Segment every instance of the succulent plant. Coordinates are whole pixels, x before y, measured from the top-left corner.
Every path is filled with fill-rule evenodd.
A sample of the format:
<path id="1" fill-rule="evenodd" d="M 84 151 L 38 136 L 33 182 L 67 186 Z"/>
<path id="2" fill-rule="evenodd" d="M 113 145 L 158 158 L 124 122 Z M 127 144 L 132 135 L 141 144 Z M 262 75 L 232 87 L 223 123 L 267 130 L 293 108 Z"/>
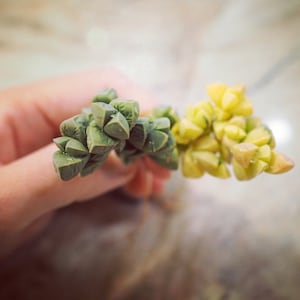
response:
<path id="1" fill-rule="evenodd" d="M 170 132 L 171 128 L 171 120 L 176 120 L 175 114 L 163 109 L 159 115 L 166 114 L 171 118 L 163 117 L 139 117 L 139 106 L 137 101 L 118 98 L 117 93 L 114 89 L 105 89 L 95 96 L 91 104 L 91 108 L 84 108 L 81 114 L 77 115 L 62 122 L 60 126 L 61 137 L 55 138 L 54 142 L 59 149 L 53 156 L 54 166 L 59 177 L 63 180 L 69 180 L 78 175 L 85 176 L 93 172 L 104 163 L 111 150 L 115 150 L 116 152 L 125 163 L 130 163 L 135 159 L 146 155 L 162 166 L 171 169 L 177 169 L 178 165 L 178 153 L 175 140 Z"/>
<path id="2" fill-rule="evenodd" d="M 138 101 L 127 99 L 120 99 L 114 89 L 110 88 L 101 91 L 93 98 L 90 108 L 83 108 L 81 113 L 62 122 L 60 126 L 61 137 L 54 138 L 54 142 L 59 150 L 54 153 L 53 160 L 55 169 L 59 177 L 63 180 L 69 180 L 78 175 L 85 176 L 93 172 L 104 163 L 110 152 L 114 150 L 124 163 L 129 163 L 143 156 L 147 156 L 160 165 L 171 170 L 176 170 L 181 162 L 181 169 L 183 176 L 191 178 L 198 178 L 207 173 L 218 178 L 229 178 L 230 174 L 227 164 L 232 164 L 235 176 L 240 180 L 249 180 L 263 172 L 278 174 L 289 171 L 293 166 L 293 162 L 282 154 L 274 150 L 275 144 L 275 139 L 270 129 L 261 123 L 260 119 L 252 116 L 253 110 L 251 102 L 245 95 L 245 86 L 239 85 L 228 87 L 224 84 L 218 83 L 207 86 L 207 91 L 211 101 L 204 101 L 192 106 L 188 106 L 184 117 L 180 119 L 172 107 L 168 106 L 155 108 L 148 116 L 140 116 Z"/>
<path id="3" fill-rule="evenodd" d="M 292 168 L 294 164 L 290 159 L 274 150 L 275 144 L 275 140 L 271 131 L 267 126 L 263 124 L 259 118 L 252 117 L 253 109 L 250 99 L 245 96 L 246 87 L 242 85 L 237 85 L 229 87 L 222 83 L 208 85 L 207 91 L 211 101 L 206 101 L 187 108 L 186 115 L 174 125 L 172 131 L 181 150 L 182 172 L 185 177 L 198 178 L 202 176 L 206 173 L 221 178 L 229 178 L 230 174 L 227 164 L 232 164 L 234 173 L 237 179 L 242 180 L 248 180 L 253 178 L 263 172 L 277 174 L 286 172 Z"/>

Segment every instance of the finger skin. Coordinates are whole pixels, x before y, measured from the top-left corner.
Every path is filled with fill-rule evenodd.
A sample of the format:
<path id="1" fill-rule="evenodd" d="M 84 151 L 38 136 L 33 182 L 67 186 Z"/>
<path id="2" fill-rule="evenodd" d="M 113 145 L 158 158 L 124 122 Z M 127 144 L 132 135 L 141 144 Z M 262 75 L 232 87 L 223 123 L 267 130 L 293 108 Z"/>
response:
<path id="1" fill-rule="evenodd" d="M 145 157 L 144 162 L 145 162 L 145 166 L 153 173 L 154 177 L 156 177 L 162 179 L 169 179 L 171 175 L 171 171 L 165 168 L 164 168 L 153 161 L 148 157 Z"/>
<path id="2" fill-rule="evenodd" d="M 153 174 L 148 170 L 147 169 L 143 161 L 140 161 L 138 165 L 137 164 L 137 169 L 133 178 L 125 185 L 124 189 L 130 194 L 137 197 L 146 197 L 150 196 L 152 192 L 152 188 Z"/>
<path id="3" fill-rule="evenodd" d="M 164 182 L 163 180 L 159 178 L 153 177 L 152 184 L 152 191 L 153 195 L 157 195 L 161 194 L 161 193 L 163 190 L 164 186 Z"/>
<path id="4" fill-rule="evenodd" d="M 23 228 L 40 216 L 52 210 L 69 204 L 75 201 L 80 201 L 92 198 L 99 194 L 103 194 L 118 187 L 122 186 L 134 176 L 136 167 L 134 164 L 127 166 L 123 165 L 119 159 L 112 154 L 101 168 L 89 176 L 81 178 L 77 177 L 67 182 L 61 181 L 55 172 L 52 162 L 52 157 L 53 153 L 56 149 L 54 145 L 49 145 L 6 166 L 0 167 L 0 176 L 2 187 L 0 190 L 0 231 L 12 229 L 15 230 Z"/>

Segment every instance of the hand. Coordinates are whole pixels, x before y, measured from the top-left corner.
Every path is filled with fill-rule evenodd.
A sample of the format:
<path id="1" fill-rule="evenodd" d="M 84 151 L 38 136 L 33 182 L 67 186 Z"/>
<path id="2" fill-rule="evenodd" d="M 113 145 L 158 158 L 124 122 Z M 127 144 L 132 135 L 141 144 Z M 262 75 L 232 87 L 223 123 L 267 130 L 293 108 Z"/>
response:
<path id="1" fill-rule="evenodd" d="M 35 83 L 31 85 L 0 91 L 0 233 L 0 238 L 15 236 L 20 236 L 37 220 L 56 209 L 70 204 L 76 201 L 83 201 L 122 186 L 130 193 L 136 196 L 144 196 L 161 192 L 163 181 L 169 177 L 170 172 L 147 159 L 141 160 L 133 164 L 126 166 L 112 153 L 102 167 L 93 174 L 83 178 L 79 177 L 67 182 L 59 180 L 54 170 L 51 157 L 56 149 L 51 140 L 59 134 L 59 124 L 65 119 L 79 113 L 82 107 L 89 106 L 92 97 L 101 89 L 107 87 L 113 87 L 117 90 L 120 97 L 131 98 L 139 101 L 143 110 L 147 110 L 154 101 L 147 94 L 122 76 L 111 70 L 95 70 Z"/>

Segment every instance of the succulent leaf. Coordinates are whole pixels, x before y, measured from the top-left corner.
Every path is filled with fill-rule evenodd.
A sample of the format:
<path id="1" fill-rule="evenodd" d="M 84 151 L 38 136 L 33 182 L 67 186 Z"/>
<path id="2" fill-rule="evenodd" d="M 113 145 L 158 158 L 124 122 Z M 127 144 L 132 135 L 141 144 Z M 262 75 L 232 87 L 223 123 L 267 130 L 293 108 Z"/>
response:
<path id="1" fill-rule="evenodd" d="M 198 178 L 202 177 L 205 173 L 198 161 L 195 160 L 190 151 L 187 151 L 183 153 L 181 157 L 181 170 L 184 177 L 191 178 Z"/>
<path id="2" fill-rule="evenodd" d="M 213 153 L 209 151 L 195 151 L 191 153 L 191 155 L 194 161 L 196 161 L 204 170 L 210 172 L 216 172 L 219 165 L 219 158 Z"/>
<path id="3" fill-rule="evenodd" d="M 159 156 L 156 152 L 156 155 L 150 155 L 150 158 L 157 163 L 163 167 L 167 168 L 168 169 L 174 170 L 178 169 L 179 154 L 177 148 L 175 148 L 172 150 L 167 152 L 163 152 L 159 153 Z"/>
<path id="4" fill-rule="evenodd" d="M 65 152 L 66 152 L 70 155 L 76 157 L 80 157 L 85 156 L 89 154 L 88 150 L 82 143 L 77 140 L 70 138 L 70 139 L 67 143 L 65 147 Z"/>
<path id="5" fill-rule="evenodd" d="M 60 179 L 67 181 L 77 176 L 81 171 L 87 162 L 88 161 L 88 157 L 73 157 L 66 153 L 60 151 L 56 151 L 53 156 L 53 160 L 55 169 Z"/>
<path id="6" fill-rule="evenodd" d="M 119 112 L 114 115 L 112 115 L 111 119 L 104 127 L 104 132 L 108 135 L 112 137 L 117 139 L 124 140 L 129 139 L 130 133 L 129 125 L 122 113 Z"/>
<path id="7" fill-rule="evenodd" d="M 158 151 L 164 147 L 167 144 L 168 140 L 168 134 L 165 133 L 165 132 L 157 130 L 151 130 L 148 134 L 143 150 L 148 153 L 153 153 Z"/>
<path id="8" fill-rule="evenodd" d="M 55 138 L 54 137 L 53 141 L 59 149 L 63 152 L 65 152 L 65 148 L 67 143 L 71 138 L 66 136 L 63 136 Z"/>
<path id="9" fill-rule="evenodd" d="M 164 117 L 169 119 L 170 121 L 170 128 L 172 128 L 179 120 L 179 118 L 175 110 L 170 106 L 160 106 L 158 107 L 153 109 L 150 116 L 154 119 L 162 118 Z"/>
<path id="10" fill-rule="evenodd" d="M 66 136 L 71 137 L 80 141 L 83 143 L 84 143 L 86 138 L 85 129 L 84 123 L 82 122 L 78 122 L 78 119 L 81 121 L 81 119 L 79 115 L 67 119 L 60 124 L 60 131 L 63 136 Z"/>
<path id="11" fill-rule="evenodd" d="M 130 136 L 129 141 L 132 145 L 138 149 L 142 150 L 144 146 L 148 133 L 150 125 L 149 123 L 149 119 L 147 118 L 139 118 L 136 123 L 135 125 L 130 132 Z"/>
<path id="12" fill-rule="evenodd" d="M 92 102 L 103 102 L 108 104 L 114 99 L 118 97 L 116 90 L 112 88 L 106 88 L 101 91 L 93 98 Z"/>
<path id="13" fill-rule="evenodd" d="M 220 107 L 221 105 L 222 99 L 227 88 L 228 87 L 224 84 L 222 83 L 215 83 L 207 86 L 207 92 L 212 101 L 214 101 L 216 105 Z"/>
<path id="14" fill-rule="evenodd" d="M 203 151 L 218 152 L 220 148 L 219 145 L 219 144 L 215 138 L 209 135 L 204 135 L 206 136 L 201 136 L 201 137 L 191 144 L 191 149 L 192 147 L 193 151 Z"/>
<path id="15" fill-rule="evenodd" d="M 254 160 L 256 156 L 258 151 L 259 151 L 259 147 L 253 144 L 247 143 L 239 143 L 241 144 L 237 144 L 232 147 L 232 153 L 234 158 L 242 167 L 247 168 Z"/>
<path id="16" fill-rule="evenodd" d="M 164 131 L 162 132 L 168 133 L 170 130 L 170 120 L 168 118 L 164 117 L 163 118 L 159 118 L 154 120 L 153 123 L 153 128 L 157 130 Z"/>
<path id="17" fill-rule="evenodd" d="M 97 154 L 102 154 L 107 152 L 111 150 L 116 146 L 118 142 L 107 135 L 103 130 L 98 127 L 94 121 L 92 122 L 91 122 L 87 129 L 87 142 L 88 148 L 90 153 Z"/>
<path id="18" fill-rule="evenodd" d="M 133 128 L 133 127 L 138 119 L 139 115 L 139 103 L 133 100 L 123 99 L 115 99 L 109 103 L 116 109 L 124 116 L 128 123 L 130 129 Z"/>
<path id="19" fill-rule="evenodd" d="M 294 165 L 293 161 L 283 154 L 273 150 L 272 153 L 271 160 L 268 169 L 265 171 L 272 174 L 279 174 L 284 173 L 290 170 L 294 167 Z"/>
<path id="20" fill-rule="evenodd" d="M 262 146 L 266 144 L 269 144 L 272 140 L 272 133 L 270 129 L 265 126 L 261 126 L 256 128 L 255 128 L 251 131 L 248 134 L 244 140 L 244 142 L 254 144 L 258 146 Z"/>
<path id="21" fill-rule="evenodd" d="M 101 102 L 96 102 L 98 103 L 92 103 L 91 105 L 91 109 L 93 116 L 94 119 L 97 125 L 101 128 L 103 128 L 105 124 L 109 121 L 112 115 L 117 113 L 117 111 L 114 107 L 109 104 Z"/>
<path id="22" fill-rule="evenodd" d="M 109 152 L 104 153 L 99 155 L 96 155 L 87 162 L 80 172 L 80 175 L 83 177 L 88 175 L 92 173 L 104 163 L 108 156 Z"/>

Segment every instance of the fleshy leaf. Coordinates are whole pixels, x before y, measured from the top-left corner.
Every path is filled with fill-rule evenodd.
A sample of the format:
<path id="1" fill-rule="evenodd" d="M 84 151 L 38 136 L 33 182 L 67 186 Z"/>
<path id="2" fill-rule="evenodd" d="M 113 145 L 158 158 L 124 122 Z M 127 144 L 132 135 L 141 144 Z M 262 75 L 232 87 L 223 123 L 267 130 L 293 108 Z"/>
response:
<path id="1" fill-rule="evenodd" d="M 165 118 L 159 118 L 154 120 L 153 123 L 153 128 L 157 130 L 164 131 L 162 132 L 168 133 L 170 130 L 170 121 L 169 119 L 164 117 Z"/>
<path id="2" fill-rule="evenodd" d="M 179 118 L 177 114 L 174 109 L 170 106 L 159 106 L 161 107 L 154 108 L 152 112 L 151 111 L 151 116 L 155 119 L 166 117 L 167 118 L 170 120 L 170 127 L 172 128 L 176 122 L 177 123 L 179 120 Z"/>
<path id="3" fill-rule="evenodd" d="M 71 137 L 78 140 L 83 143 L 85 142 L 86 137 L 84 123 L 85 122 L 78 122 L 78 118 L 79 120 L 80 121 L 82 119 L 80 115 L 78 115 L 67 119 L 60 124 L 60 131 L 63 136 L 66 136 Z"/>
<path id="4" fill-rule="evenodd" d="M 138 149 L 142 150 L 144 146 L 148 133 L 150 124 L 149 123 L 149 119 L 147 118 L 139 118 L 137 121 L 137 122 L 130 132 L 130 136 L 129 141 L 132 145 Z"/>
<path id="5" fill-rule="evenodd" d="M 284 173 L 290 170 L 294 167 L 294 165 L 293 161 L 283 154 L 276 151 L 272 151 L 272 155 L 271 160 L 269 167 L 266 171 L 267 172 L 273 174 L 279 174 Z"/>
<path id="6" fill-rule="evenodd" d="M 164 132 L 157 130 L 153 130 L 148 133 L 148 138 L 147 136 L 146 142 L 144 146 L 144 151 L 150 153 L 156 152 L 163 148 L 166 144 L 168 140 L 168 134 L 167 134 Z"/>
<path id="7" fill-rule="evenodd" d="M 178 169 L 178 165 L 179 155 L 177 148 L 174 148 L 174 149 L 168 152 L 162 152 L 158 154 L 160 155 L 150 155 L 151 159 L 163 167 L 168 168 L 166 169 L 176 170 Z"/>
<path id="8" fill-rule="evenodd" d="M 203 136 L 201 136 L 201 137 L 191 144 L 193 151 L 203 151 L 218 152 L 220 148 L 219 145 L 219 144 L 215 138 L 211 136 L 207 135 Z"/>
<path id="9" fill-rule="evenodd" d="M 213 153 L 208 151 L 193 151 L 192 154 L 193 160 L 198 162 L 204 170 L 213 172 L 217 170 L 219 164 L 219 160 L 217 156 Z"/>
<path id="10" fill-rule="evenodd" d="M 265 126 L 260 126 L 250 131 L 244 140 L 245 143 L 250 143 L 254 144 L 258 146 L 262 146 L 266 144 L 269 144 L 272 140 L 272 133 L 270 129 Z"/>
<path id="11" fill-rule="evenodd" d="M 77 176 L 81 171 L 85 165 L 88 159 L 88 157 L 83 157 L 79 158 L 73 157 L 67 154 L 60 151 L 56 151 L 53 156 L 53 161 L 55 169 L 58 175 L 62 180 L 67 181 Z"/>
<path id="12" fill-rule="evenodd" d="M 95 121 L 97 125 L 101 128 L 103 128 L 106 123 L 108 122 L 112 115 L 117 113 L 117 111 L 114 107 L 109 104 L 101 102 L 96 102 L 98 103 L 92 103 L 91 108 L 92 113 Z"/>
<path id="13" fill-rule="evenodd" d="M 108 104 L 114 99 L 118 97 L 116 90 L 112 88 L 106 88 L 101 91 L 93 98 L 92 102 L 103 102 Z"/>
<path id="14" fill-rule="evenodd" d="M 65 148 L 67 143 L 71 138 L 66 136 L 63 136 L 55 138 L 54 137 L 53 141 L 59 149 L 63 152 L 65 152 Z"/>
<path id="15" fill-rule="evenodd" d="M 80 176 L 84 177 L 92 173 L 104 163 L 108 156 L 109 152 L 98 155 L 96 155 L 88 161 L 82 170 L 81 169 Z"/>
<path id="16" fill-rule="evenodd" d="M 129 136 L 130 132 L 128 123 L 122 113 L 119 112 L 114 115 L 112 115 L 111 119 L 104 127 L 104 132 L 108 135 L 112 137 L 117 139 L 124 140 L 129 139 Z"/>
<path id="17" fill-rule="evenodd" d="M 133 127 L 138 119 L 139 115 L 139 103 L 133 100 L 123 99 L 114 99 L 110 104 L 115 108 L 124 116 L 128 123 L 130 129 L 133 128 Z"/>
<path id="18" fill-rule="evenodd" d="M 114 148 L 117 144 L 118 142 L 110 137 L 101 129 L 97 126 L 95 122 L 91 122 L 87 129 L 87 142 L 88 148 L 90 153 L 98 154 L 102 154 L 107 152 Z"/>
<path id="19" fill-rule="evenodd" d="M 187 151 L 183 153 L 181 157 L 181 170 L 184 177 L 191 178 L 198 178 L 202 177 L 205 173 L 198 161 L 195 160 L 190 151 Z"/>
<path id="20" fill-rule="evenodd" d="M 255 158 L 259 148 L 256 145 L 248 143 L 241 143 L 232 147 L 232 152 L 233 156 L 238 163 L 243 167 L 246 168 L 253 162 Z"/>
<path id="21" fill-rule="evenodd" d="M 76 157 L 80 157 L 88 155 L 88 150 L 82 143 L 77 140 L 70 138 L 70 139 L 67 143 L 65 147 L 65 151 L 70 155 Z"/>
<path id="22" fill-rule="evenodd" d="M 221 83 L 215 83 L 207 86 L 207 92 L 210 98 L 214 101 L 216 105 L 220 107 L 221 106 L 221 102 L 225 92 L 227 88 L 227 87 L 225 84 Z"/>

